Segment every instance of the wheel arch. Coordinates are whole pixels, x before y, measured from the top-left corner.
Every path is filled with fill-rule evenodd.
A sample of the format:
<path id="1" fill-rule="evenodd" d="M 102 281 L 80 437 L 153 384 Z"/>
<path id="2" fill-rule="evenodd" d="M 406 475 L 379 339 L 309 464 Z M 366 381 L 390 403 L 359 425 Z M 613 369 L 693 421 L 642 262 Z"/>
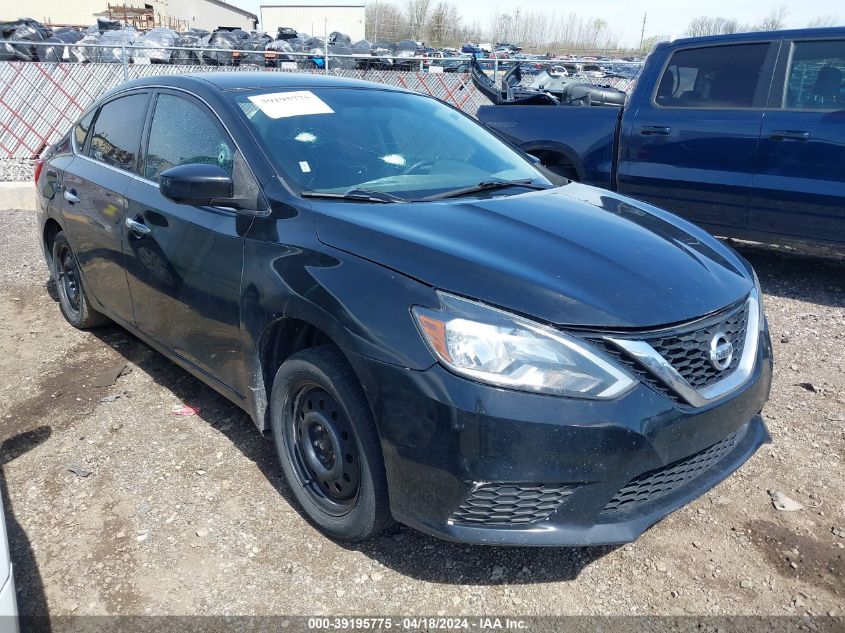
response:
<path id="1" fill-rule="evenodd" d="M 337 349 L 346 360 L 350 370 L 363 389 L 373 414 L 377 417 L 366 381 L 362 379 L 361 372 L 365 369 L 359 358 L 338 335 L 338 330 L 326 324 L 316 324 L 315 320 L 304 316 L 291 314 L 271 321 L 265 325 L 257 339 L 253 357 L 253 376 L 251 389 L 255 414 L 252 418 L 261 432 L 266 434 L 271 429 L 270 412 L 270 396 L 277 371 L 286 360 L 298 352 L 310 348 L 329 345 Z"/>
<path id="2" fill-rule="evenodd" d="M 44 249 L 45 257 L 49 264 L 52 260 L 52 254 L 54 242 L 57 234 L 64 231 L 64 229 L 61 224 L 53 217 L 49 217 L 45 222 L 42 232 L 42 244 Z"/>
<path id="3" fill-rule="evenodd" d="M 525 152 L 530 153 L 538 158 L 544 166 L 559 165 L 571 168 L 578 181 L 583 181 L 586 175 L 582 160 L 577 152 L 569 145 L 555 141 L 543 140 L 538 141 L 532 141 L 523 145 L 522 148 Z"/>

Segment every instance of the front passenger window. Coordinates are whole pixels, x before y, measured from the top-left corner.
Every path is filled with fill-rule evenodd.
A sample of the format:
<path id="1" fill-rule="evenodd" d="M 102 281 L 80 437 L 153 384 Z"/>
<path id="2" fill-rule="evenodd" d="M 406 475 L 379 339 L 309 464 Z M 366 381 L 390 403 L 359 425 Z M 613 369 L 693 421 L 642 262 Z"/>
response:
<path id="1" fill-rule="evenodd" d="M 234 148 L 231 142 L 216 123 L 202 107 L 185 98 L 168 94 L 160 94 L 157 99 L 151 126 L 143 173 L 145 178 L 158 182 L 160 173 L 168 168 L 184 164 L 199 163 L 214 164 L 220 166 L 231 175 L 233 171 L 234 155 Z"/>

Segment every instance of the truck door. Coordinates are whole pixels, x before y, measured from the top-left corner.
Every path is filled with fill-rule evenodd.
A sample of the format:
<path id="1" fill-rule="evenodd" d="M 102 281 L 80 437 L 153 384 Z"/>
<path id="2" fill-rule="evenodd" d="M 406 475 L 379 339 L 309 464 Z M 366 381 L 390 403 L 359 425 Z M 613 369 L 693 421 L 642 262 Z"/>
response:
<path id="1" fill-rule="evenodd" d="M 778 79 L 763 121 L 749 213 L 749 229 L 762 233 L 772 233 L 840 244 L 845 243 L 845 130 L 845 38 L 790 41 L 778 69 Z"/>
<path id="2" fill-rule="evenodd" d="M 622 129 L 629 140 L 620 157 L 618 190 L 674 212 L 692 221 L 720 232 L 719 227 L 745 227 L 756 149 L 779 42 L 767 42 L 711 45 L 680 49 L 673 52 L 650 94 L 646 94 L 633 115 L 631 124 Z"/>

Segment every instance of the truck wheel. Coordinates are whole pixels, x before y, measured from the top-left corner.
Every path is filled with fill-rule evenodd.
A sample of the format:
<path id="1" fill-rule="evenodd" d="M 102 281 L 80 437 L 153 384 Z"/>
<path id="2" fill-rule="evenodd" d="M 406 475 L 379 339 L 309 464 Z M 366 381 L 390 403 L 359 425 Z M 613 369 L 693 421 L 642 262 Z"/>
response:
<path id="1" fill-rule="evenodd" d="M 385 472 L 379 440 L 372 414 L 360 384 L 342 354 L 332 346 L 321 346 L 297 352 L 281 365 L 274 380 L 271 398 L 272 429 L 278 456 L 291 490 L 307 516 L 325 533 L 335 539 L 354 542 L 373 537 L 391 522 Z"/>
<path id="2" fill-rule="evenodd" d="M 54 239 L 51 264 L 52 274 L 59 300 L 60 310 L 65 319 L 74 327 L 80 329 L 88 329 L 108 323 L 108 318 L 91 308 L 84 287 L 78 264 L 69 242 L 63 232 L 59 232 Z"/>

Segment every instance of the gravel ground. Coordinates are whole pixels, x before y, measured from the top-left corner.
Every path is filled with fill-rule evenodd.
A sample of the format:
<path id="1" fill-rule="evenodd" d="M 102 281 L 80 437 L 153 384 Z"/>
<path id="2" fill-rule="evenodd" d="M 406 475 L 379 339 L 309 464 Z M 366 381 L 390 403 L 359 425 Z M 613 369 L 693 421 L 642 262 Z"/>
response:
<path id="1" fill-rule="evenodd" d="M 345 546 L 325 538 L 298 514 L 276 464 L 271 444 L 258 435 L 246 415 L 185 372 L 114 325 L 88 334 L 75 330 L 64 322 L 46 284 L 47 274 L 38 245 L 34 212 L 3 210 L 0 237 L 0 423 L 2 474 L 0 479 L 21 611 L 25 614 L 406 614 L 502 614 L 525 615 L 600 614 L 675 614 L 841 615 L 845 601 L 845 291 L 844 265 L 744 247 L 760 276 L 777 356 L 772 398 L 763 412 L 773 438 L 734 476 L 625 547 L 573 549 L 497 549 L 448 544 L 399 525 L 366 545 Z M 93 387 L 94 377 L 121 362 L 130 370 L 111 387 Z M 803 507 L 788 513 L 774 509 L 768 491 L 781 491 Z M 183 402 L 201 407 L 199 416 L 177 417 L 170 410 Z"/>

